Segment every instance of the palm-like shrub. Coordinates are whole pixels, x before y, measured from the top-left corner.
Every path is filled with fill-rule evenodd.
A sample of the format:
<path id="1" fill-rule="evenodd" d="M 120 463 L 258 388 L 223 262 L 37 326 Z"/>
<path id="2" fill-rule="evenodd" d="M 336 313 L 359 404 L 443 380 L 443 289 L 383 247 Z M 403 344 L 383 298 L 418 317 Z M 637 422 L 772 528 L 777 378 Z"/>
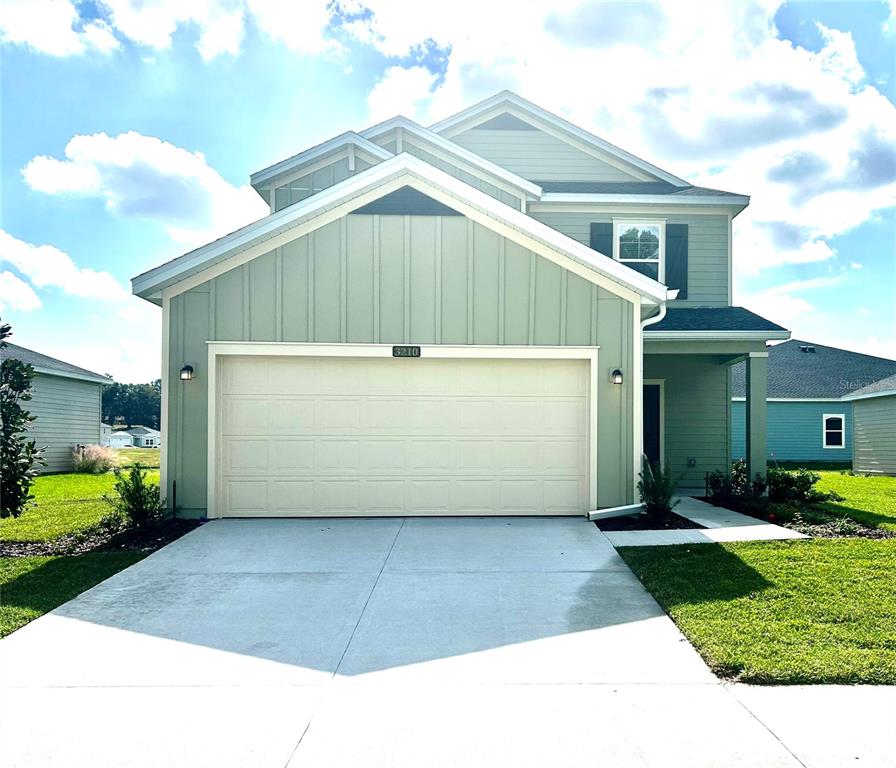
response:
<path id="1" fill-rule="evenodd" d="M 673 477 L 671 470 L 668 464 L 663 468 L 658 462 L 651 463 L 645 455 L 642 459 L 642 470 L 639 474 L 640 479 L 637 486 L 644 511 L 649 521 L 659 523 L 665 518 L 680 501 L 677 499 L 673 502 L 677 479 Z"/>

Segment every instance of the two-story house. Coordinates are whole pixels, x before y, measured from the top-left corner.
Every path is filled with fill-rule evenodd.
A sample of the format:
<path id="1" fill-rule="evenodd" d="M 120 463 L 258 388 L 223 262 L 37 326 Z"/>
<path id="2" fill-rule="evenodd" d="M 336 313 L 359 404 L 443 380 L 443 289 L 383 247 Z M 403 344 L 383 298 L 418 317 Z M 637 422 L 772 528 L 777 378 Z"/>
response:
<path id="1" fill-rule="evenodd" d="M 269 216 L 133 279 L 133 292 L 163 307 L 162 473 L 167 496 L 189 513 L 223 516 L 468 515 L 573 515 L 635 501 L 642 454 L 668 463 L 686 487 L 701 487 L 704 472 L 728 466 L 730 365 L 745 360 L 747 453 L 753 473 L 765 471 L 766 341 L 788 338 L 788 331 L 731 303 L 731 221 L 749 204 L 746 196 L 697 187 L 506 91 L 427 128 L 401 117 L 332 139 L 252 175 L 251 184 L 272 208 Z"/>

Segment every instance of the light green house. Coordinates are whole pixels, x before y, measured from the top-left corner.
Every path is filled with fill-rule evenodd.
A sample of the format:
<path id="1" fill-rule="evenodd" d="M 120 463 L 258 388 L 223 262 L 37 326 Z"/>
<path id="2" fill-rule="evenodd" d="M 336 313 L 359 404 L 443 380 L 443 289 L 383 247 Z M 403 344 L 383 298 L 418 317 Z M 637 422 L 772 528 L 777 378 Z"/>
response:
<path id="1" fill-rule="evenodd" d="M 846 395 L 843 399 L 852 402 L 853 412 L 853 469 L 857 472 L 871 474 L 896 475 L 896 374 Z"/>
<path id="2" fill-rule="evenodd" d="M 251 184 L 271 206 L 270 216 L 133 279 L 134 293 L 161 306 L 163 319 L 162 472 L 167 498 L 186 514 L 210 516 L 572 515 L 633 502 L 643 454 L 668 463 L 686 487 L 701 487 L 704 472 L 729 464 L 729 370 L 734 362 L 747 361 L 748 456 L 757 472 L 765 463 L 766 341 L 788 337 L 787 330 L 731 305 L 731 222 L 749 203 L 748 197 L 693 186 L 507 91 L 426 129 L 401 116 L 357 133 L 349 132 L 252 175 Z"/>

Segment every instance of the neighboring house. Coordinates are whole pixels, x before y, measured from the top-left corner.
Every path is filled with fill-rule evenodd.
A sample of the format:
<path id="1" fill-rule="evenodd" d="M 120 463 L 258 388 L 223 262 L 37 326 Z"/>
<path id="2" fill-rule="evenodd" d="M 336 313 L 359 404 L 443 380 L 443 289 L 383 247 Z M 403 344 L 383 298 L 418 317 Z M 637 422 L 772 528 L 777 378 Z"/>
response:
<path id="1" fill-rule="evenodd" d="M 162 453 L 163 496 L 176 480 L 178 502 L 186 514 L 220 516 L 579 514 L 635 501 L 642 454 L 666 461 L 686 487 L 702 488 L 704 472 L 727 467 L 730 459 L 728 379 L 732 363 L 748 360 L 751 464 L 765 466 L 766 342 L 788 338 L 789 331 L 731 304 L 731 227 L 749 197 L 693 185 L 506 91 L 427 128 L 400 116 L 362 131 L 343 134 L 252 175 L 250 184 L 271 206 L 271 215 L 133 279 L 133 292 L 163 308 Z"/>
<path id="2" fill-rule="evenodd" d="M 849 464 L 853 459 L 853 404 L 842 398 L 855 390 L 896 373 L 896 361 L 799 340 L 791 340 L 769 348 L 768 375 L 767 447 L 769 459 L 782 462 Z M 731 420 L 732 455 L 736 458 L 745 456 L 745 394 L 744 365 L 732 367 L 732 397 Z"/>
<path id="3" fill-rule="evenodd" d="M 112 426 L 108 424 L 101 422 L 100 425 L 100 440 L 99 444 L 103 446 L 109 446 L 112 434 Z"/>
<path id="4" fill-rule="evenodd" d="M 134 445 L 134 438 L 130 433 L 124 430 L 117 430 L 112 433 L 109 440 L 109 447 L 116 448 L 130 447 Z"/>
<path id="5" fill-rule="evenodd" d="M 896 475 L 896 374 L 850 393 L 843 398 L 853 405 L 853 469 L 858 472 L 876 474 Z"/>
<path id="6" fill-rule="evenodd" d="M 100 443 L 101 403 L 102 385 L 113 383 L 110 378 L 31 350 L 9 343 L 1 354 L 32 365 L 37 374 L 33 382 L 32 400 L 24 406 L 37 418 L 29 432 L 39 447 L 46 447 L 44 457 L 47 463 L 40 470 L 45 473 L 65 472 L 73 470 L 72 451 L 78 445 Z"/>
<path id="7" fill-rule="evenodd" d="M 133 439 L 133 444 L 136 447 L 153 448 L 159 448 L 161 444 L 161 432 L 148 427 L 138 426 L 128 430 Z"/>

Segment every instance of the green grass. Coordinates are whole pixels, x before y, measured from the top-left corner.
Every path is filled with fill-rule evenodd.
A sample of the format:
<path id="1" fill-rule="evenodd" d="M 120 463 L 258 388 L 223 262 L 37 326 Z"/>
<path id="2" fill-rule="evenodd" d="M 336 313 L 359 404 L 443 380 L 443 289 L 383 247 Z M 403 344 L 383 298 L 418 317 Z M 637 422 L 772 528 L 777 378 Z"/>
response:
<path id="1" fill-rule="evenodd" d="M 115 479 L 112 472 L 100 475 L 74 474 L 51 475 L 39 477 L 33 487 L 35 502 L 18 518 L 0 519 L 0 541 L 47 541 L 91 527 L 112 510 L 102 499 L 104 494 L 112 494 Z M 158 483 L 158 470 L 150 470 L 147 475 Z"/>
<path id="2" fill-rule="evenodd" d="M 823 509 L 836 514 L 842 514 L 872 526 L 896 531 L 896 477 L 871 476 L 873 477 L 853 476 L 836 472 L 819 472 L 822 478 L 817 486 L 820 490 L 836 492 L 845 498 L 844 502 L 824 504 Z"/>
<path id="3" fill-rule="evenodd" d="M 753 683 L 853 683 L 896 684 L 896 539 L 872 540 L 855 538 L 624 548 L 619 553 L 714 670 L 722 675 Z M 896 478 L 856 477 L 824 471 L 818 487 L 845 496 L 845 502 L 825 505 L 827 509 L 874 526 L 896 529 Z"/>
<path id="4" fill-rule="evenodd" d="M 117 449 L 112 449 L 117 455 L 120 467 L 128 467 L 138 463 L 143 467 L 152 468 L 160 468 L 160 449 L 156 448 L 119 448 Z"/>
<path id="5" fill-rule="evenodd" d="M 142 559 L 146 554 L 138 551 L 122 551 L 118 552 L 98 552 L 73 556 L 0 558 L 0 637 L 5 636 L 32 620 L 55 608 L 117 572 Z"/>
<path id="6" fill-rule="evenodd" d="M 825 540 L 622 548 L 620 554 L 717 674 L 752 683 L 849 683 L 896 684 L 896 540 L 839 539 Z"/>

